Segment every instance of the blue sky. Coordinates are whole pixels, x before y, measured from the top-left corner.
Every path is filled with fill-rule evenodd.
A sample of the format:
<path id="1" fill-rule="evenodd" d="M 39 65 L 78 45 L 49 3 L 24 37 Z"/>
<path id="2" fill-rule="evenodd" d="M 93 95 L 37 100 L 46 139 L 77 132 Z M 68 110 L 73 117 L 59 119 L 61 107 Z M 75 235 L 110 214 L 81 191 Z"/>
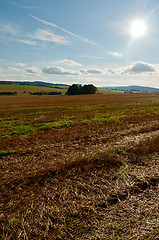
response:
<path id="1" fill-rule="evenodd" d="M 159 4 L 159 0 L 66 0 L 0 0 L 0 80 L 43 81 L 54 83 L 63 83 L 70 84 L 77 83 L 86 84 L 91 83 L 97 86 L 112 86 L 135 85 L 159 87 Z M 135 37 L 130 30 L 132 22 L 137 19 L 142 20 L 146 27 L 146 32 L 141 37 Z"/>

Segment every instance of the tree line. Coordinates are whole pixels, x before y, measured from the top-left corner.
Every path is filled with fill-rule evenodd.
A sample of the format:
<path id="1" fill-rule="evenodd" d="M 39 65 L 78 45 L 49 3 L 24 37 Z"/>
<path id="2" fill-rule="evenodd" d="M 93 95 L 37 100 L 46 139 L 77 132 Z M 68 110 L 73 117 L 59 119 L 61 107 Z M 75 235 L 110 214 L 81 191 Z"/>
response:
<path id="1" fill-rule="evenodd" d="M 34 95 L 62 95 L 62 93 L 60 92 L 29 92 L 29 94 Z"/>
<path id="2" fill-rule="evenodd" d="M 71 85 L 68 89 L 66 93 L 66 95 L 73 95 L 88 94 L 95 94 L 97 90 L 97 88 L 92 84 L 85 85 L 83 86 L 80 84 L 75 84 Z"/>
<path id="3" fill-rule="evenodd" d="M 0 95 L 17 95 L 17 92 L 0 92 Z"/>

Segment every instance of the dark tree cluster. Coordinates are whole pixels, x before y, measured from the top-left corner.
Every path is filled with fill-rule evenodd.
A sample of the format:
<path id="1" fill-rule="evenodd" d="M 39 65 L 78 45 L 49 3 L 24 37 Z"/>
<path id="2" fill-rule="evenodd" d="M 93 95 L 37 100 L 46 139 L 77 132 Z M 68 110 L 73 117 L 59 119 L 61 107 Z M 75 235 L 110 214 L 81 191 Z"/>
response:
<path id="1" fill-rule="evenodd" d="M 63 93 L 59 92 L 32 92 L 34 93 L 30 92 L 29 93 L 29 94 L 34 95 L 60 95 Z"/>
<path id="2" fill-rule="evenodd" d="M 0 95 L 17 95 L 17 92 L 0 92 Z"/>
<path id="3" fill-rule="evenodd" d="M 87 94 L 95 94 L 97 90 L 97 88 L 92 84 L 85 85 L 83 86 L 80 84 L 75 84 L 71 85 L 68 89 L 66 93 L 68 95 L 72 95 Z"/>

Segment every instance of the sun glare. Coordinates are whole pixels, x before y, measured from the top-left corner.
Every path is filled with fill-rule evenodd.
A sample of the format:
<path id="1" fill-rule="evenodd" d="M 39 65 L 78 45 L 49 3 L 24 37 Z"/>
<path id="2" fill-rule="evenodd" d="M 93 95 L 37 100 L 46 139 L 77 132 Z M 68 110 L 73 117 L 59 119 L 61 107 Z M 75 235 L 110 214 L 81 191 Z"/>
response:
<path id="1" fill-rule="evenodd" d="M 147 30 L 147 28 L 146 24 L 144 20 L 137 19 L 135 20 L 132 22 L 131 21 L 130 28 L 130 34 L 131 34 L 133 38 L 138 38 L 142 37 L 146 34 Z"/>

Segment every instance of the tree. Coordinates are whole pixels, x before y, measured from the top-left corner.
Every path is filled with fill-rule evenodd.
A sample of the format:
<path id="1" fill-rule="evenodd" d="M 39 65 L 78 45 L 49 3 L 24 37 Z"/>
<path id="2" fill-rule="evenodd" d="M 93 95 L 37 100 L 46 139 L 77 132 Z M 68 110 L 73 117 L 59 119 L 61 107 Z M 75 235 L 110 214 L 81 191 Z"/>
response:
<path id="1" fill-rule="evenodd" d="M 68 89 L 66 94 L 68 95 L 72 95 L 87 94 L 95 94 L 97 90 L 97 88 L 92 84 L 85 85 L 83 86 L 80 84 L 75 84 L 71 85 Z"/>
<path id="2" fill-rule="evenodd" d="M 89 85 L 84 85 L 83 88 L 83 94 L 95 94 L 97 90 L 97 88 L 92 84 L 87 84 Z"/>
<path id="3" fill-rule="evenodd" d="M 70 95 L 77 95 L 82 94 L 82 85 L 80 84 L 74 84 L 68 88 L 67 94 Z"/>

